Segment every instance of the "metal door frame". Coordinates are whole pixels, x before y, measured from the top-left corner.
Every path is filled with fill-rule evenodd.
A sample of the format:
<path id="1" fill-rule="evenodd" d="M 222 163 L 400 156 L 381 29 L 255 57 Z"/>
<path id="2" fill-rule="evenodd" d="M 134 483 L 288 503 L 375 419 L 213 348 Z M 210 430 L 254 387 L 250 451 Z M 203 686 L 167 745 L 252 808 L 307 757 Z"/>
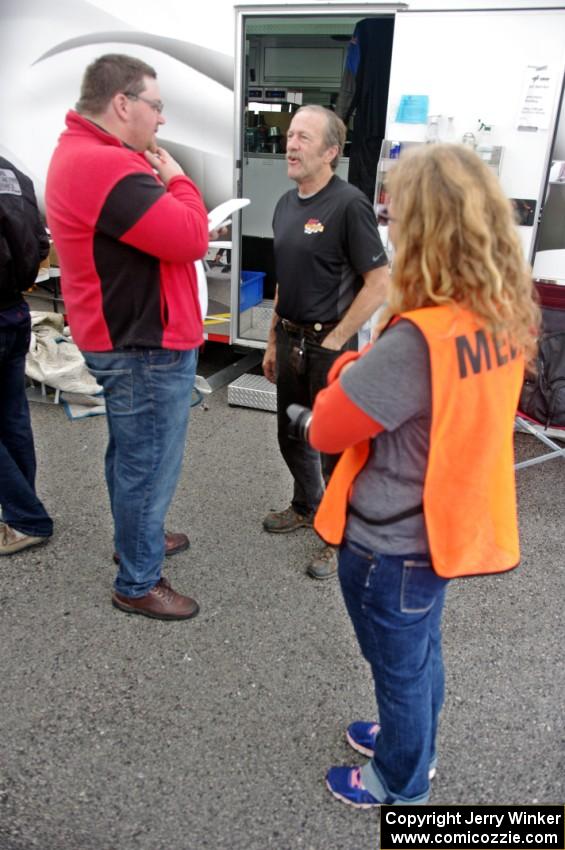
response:
<path id="1" fill-rule="evenodd" d="M 243 124 L 245 82 L 243 78 L 245 71 L 245 26 L 247 18 L 270 17 L 361 17 L 385 15 L 389 16 L 408 9 L 405 2 L 392 3 L 388 2 L 356 3 L 339 2 L 312 5 L 308 4 L 270 5 L 248 5 L 236 6 L 235 45 L 234 116 L 234 157 L 235 161 L 234 174 L 233 197 L 240 197 L 242 189 L 243 137 Z M 230 343 L 253 348 L 265 348 L 265 341 L 240 338 L 239 286 L 241 266 L 241 214 L 234 217 L 232 231 L 230 321 Z"/>

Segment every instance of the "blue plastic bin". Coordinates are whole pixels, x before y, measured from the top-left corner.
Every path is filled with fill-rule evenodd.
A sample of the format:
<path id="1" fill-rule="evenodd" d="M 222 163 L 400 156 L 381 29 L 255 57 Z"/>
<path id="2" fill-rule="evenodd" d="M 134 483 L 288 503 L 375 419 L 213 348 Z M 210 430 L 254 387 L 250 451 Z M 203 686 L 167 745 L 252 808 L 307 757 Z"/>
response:
<path id="1" fill-rule="evenodd" d="M 263 299 L 263 285 L 266 272 L 250 271 L 241 271 L 240 296 L 240 311 L 244 311 L 260 303 Z"/>

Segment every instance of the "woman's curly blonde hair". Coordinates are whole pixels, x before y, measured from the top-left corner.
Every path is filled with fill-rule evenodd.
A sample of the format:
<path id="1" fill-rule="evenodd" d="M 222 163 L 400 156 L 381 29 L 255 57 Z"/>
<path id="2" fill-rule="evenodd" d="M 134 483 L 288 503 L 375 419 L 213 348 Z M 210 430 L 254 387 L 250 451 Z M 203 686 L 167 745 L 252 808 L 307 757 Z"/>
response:
<path id="1" fill-rule="evenodd" d="M 510 201 L 506 198 L 494 173 L 472 150 L 461 145 L 430 144 L 407 150 L 387 177 L 387 189 L 393 201 L 396 233 L 391 285 L 388 301 L 388 316 L 421 307 L 455 303 L 469 308 L 492 333 L 508 335 L 514 345 L 529 360 L 534 357 L 539 323 L 539 310 L 535 301 L 531 271 L 525 260 Z"/>

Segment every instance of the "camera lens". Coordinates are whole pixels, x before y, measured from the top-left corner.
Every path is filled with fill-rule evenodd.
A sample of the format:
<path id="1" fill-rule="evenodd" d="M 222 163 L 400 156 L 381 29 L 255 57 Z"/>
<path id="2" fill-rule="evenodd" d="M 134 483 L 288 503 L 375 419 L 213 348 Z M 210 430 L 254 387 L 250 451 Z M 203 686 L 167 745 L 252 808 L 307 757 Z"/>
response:
<path id="1" fill-rule="evenodd" d="M 300 405 L 292 404 L 287 407 L 287 413 L 289 420 L 289 435 L 299 440 L 308 442 L 308 432 L 312 416 L 311 410 Z"/>

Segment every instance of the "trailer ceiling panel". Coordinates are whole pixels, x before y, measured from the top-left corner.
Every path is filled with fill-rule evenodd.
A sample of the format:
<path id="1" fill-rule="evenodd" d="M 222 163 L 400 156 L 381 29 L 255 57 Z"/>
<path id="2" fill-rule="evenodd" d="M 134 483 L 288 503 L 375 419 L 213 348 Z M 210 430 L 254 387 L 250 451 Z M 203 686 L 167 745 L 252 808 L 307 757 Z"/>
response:
<path id="1" fill-rule="evenodd" d="M 332 35 L 350 35 L 353 31 L 360 17 L 342 16 L 333 18 L 319 17 L 307 18 L 288 17 L 284 18 L 260 17 L 250 16 L 246 21 L 246 35 Z"/>

